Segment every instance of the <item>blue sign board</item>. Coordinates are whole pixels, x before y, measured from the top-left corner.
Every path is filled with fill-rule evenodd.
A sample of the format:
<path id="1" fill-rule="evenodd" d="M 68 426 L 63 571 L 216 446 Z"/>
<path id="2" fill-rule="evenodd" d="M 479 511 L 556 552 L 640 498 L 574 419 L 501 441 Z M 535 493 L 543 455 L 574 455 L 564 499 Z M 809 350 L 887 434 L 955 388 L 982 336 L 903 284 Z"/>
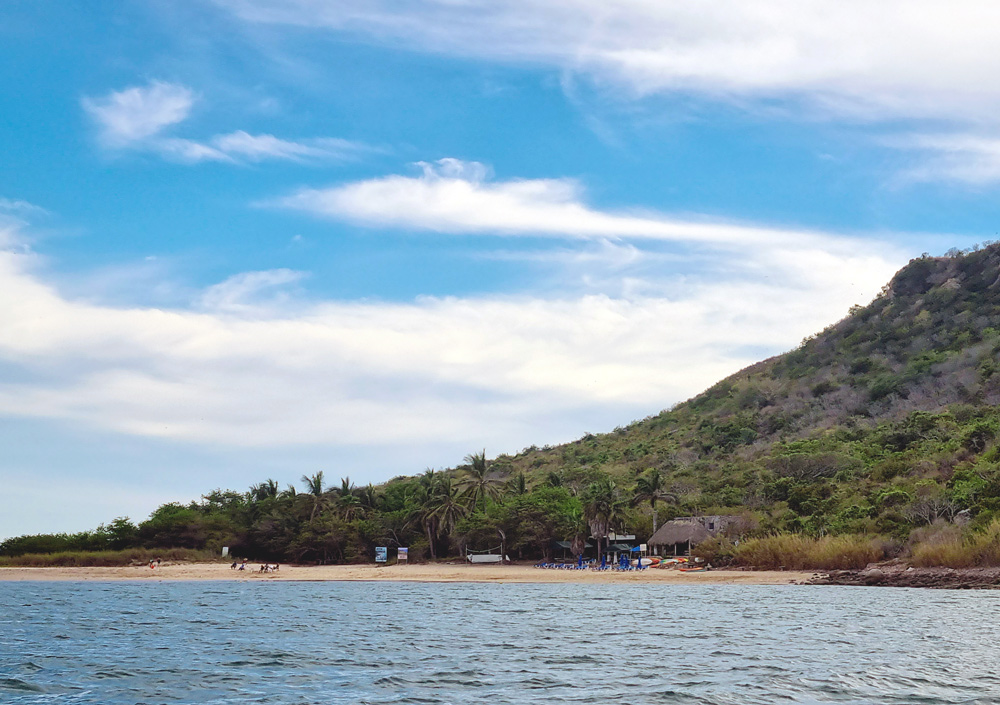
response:
<path id="1" fill-rule="evenodd" d="M 375 559 L 376 563 L 387 563 L 388 551 L 387 547 L 375 547 Z"/>

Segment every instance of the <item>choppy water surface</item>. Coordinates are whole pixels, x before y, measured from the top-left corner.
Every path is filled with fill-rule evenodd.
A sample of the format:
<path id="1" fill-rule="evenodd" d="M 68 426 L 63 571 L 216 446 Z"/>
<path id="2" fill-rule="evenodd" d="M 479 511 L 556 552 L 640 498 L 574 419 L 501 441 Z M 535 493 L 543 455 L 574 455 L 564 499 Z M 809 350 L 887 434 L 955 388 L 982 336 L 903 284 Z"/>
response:
<path id="1" fill-rule="evenodd" d="M 999 593 L 824 587 L 745 587 L 723 586 L 316 583 L 166 583 L 0 583 L 0 704 L 21 705 L 41 703 L 538 703 L 906 703 L 1000 703 L 1000 658 L 996 643 Z"/>

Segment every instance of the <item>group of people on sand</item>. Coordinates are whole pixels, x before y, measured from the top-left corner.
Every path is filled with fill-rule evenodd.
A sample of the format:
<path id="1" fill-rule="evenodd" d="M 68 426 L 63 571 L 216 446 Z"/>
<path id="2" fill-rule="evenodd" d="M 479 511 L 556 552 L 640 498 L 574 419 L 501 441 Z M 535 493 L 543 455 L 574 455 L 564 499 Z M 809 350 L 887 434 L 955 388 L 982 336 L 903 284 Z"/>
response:
<path id="1" fill-rule="evenodd" d="M 160 565 L 161 559 L 159 558 L 155 558 L 157 559 L 150 559 L 149 563 L 149 567 L 151 570 L 156 568 Z"/>
<path id="2" fill-rule="evenodd" d="M 270 564 L 266 563 L 260 565 L 258 573 L 266 573 L 277 572 L 279 569 L 279 564 Z M 247 571 L 248 559 L 244 558 L 242 562 L 238 561 L 234 561 L 231 565 L 231 570 Z"/>

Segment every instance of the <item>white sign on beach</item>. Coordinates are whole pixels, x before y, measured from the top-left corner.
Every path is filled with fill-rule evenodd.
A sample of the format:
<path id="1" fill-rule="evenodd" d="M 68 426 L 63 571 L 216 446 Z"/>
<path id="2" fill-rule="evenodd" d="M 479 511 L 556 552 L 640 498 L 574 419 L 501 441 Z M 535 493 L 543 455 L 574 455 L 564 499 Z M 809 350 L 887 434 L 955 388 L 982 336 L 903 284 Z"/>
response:
<path id="1" fill-rule="evenodd" d="M 397 562 L 408 562 L 408 547 L 399 547 L 397 550 Z"/>
<path id="2" fill-rule="evenodd" d="M 229 555 L 229 548 L 228 546 L 224 546 L 223 548 L 222 546 L 222 557 L 225 557 Z"/>

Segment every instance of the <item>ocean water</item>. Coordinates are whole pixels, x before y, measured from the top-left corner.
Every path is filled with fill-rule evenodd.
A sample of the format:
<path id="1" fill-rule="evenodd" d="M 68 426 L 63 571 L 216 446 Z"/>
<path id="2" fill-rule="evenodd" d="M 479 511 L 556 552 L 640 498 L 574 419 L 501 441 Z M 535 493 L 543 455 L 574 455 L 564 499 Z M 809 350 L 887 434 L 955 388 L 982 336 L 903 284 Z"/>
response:
<path id="1" fill-rule="evenodd" d="M 307 704 L 334 703 L 694 703 L 703 704 L 848 703 L 1000 703 L 1000 593 L 839 587 L 597 585 L 165 582 L 159 583 L 0 583 L 0 703 L 7 705 L 92 703 Z"/>

